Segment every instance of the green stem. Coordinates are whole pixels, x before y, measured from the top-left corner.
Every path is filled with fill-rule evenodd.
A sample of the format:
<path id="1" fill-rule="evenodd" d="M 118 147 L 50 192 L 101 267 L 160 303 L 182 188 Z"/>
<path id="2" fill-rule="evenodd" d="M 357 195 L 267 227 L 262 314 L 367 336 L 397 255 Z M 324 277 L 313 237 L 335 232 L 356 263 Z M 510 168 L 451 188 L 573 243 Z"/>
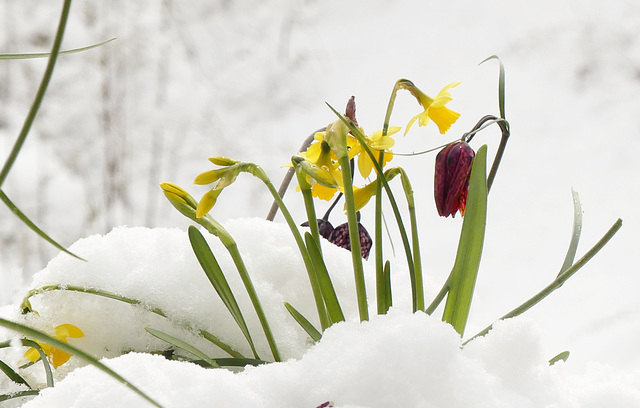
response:
<path id="1" fill-rule="evenodd" d="M 360 240 L 359 228 L 355 206 L 353 191 L 350 162 L 345 149 L 345 153 L 337 158 L 341 168 L 344 187 L 344 192 L 348 223 L 349 235 L 357 298 L 360 321 L 369 320 L 367 298 L 362 259 Z"/>
<path id="2" fill-rule="evenodd" d="M 304 262 L 309 278 L 320 321 L 322 327 L 328 327 L 329 325 L 327 314 L 320 289 L 315 272 L 313 264 L 310 258 L 303 239 L 294 220 L 280 196 L 268 177 L 259 166 L 255 166 L 253 174 L 261 180 L 267 187 L 281 211 L 293 235 Z"/>
<path id="3" fill-rule="evenodd" d="M 46 68 L 32 104 L 18 137 L 15 142 L 11 152 L 0 172 L 0 186 L 2 186 L 22 147 L 38 112 L 51 79 L 60 49 L 71 5 L 71 0 L 65 0 L 63 6 L 56 34 L 54 38 L 51 51 Z"/>
<path id="4" fill-rule="evenodd" d="M 386 193 L 391 205 L 401 237 L 409 270 L 410 276 L 415 276 L 415 272 L 413 258 L 406 230 L 403 223 L 398 207 L 397 203 L 389 185 L 385 177 L 382 177 L 381 180 Z M 338 112 L 334 108 L 329 105 L 329 108 L 340 118 L 342 122 L 346 124 L 354 137 L 356 137 L 363 147 L 366 153 L 369 155 L 378 174 L 383 174 L 384 171 L 367 145 L 360 130 L 348 121 Z M 413 312 L 418 311 L 415 292 L 413 295 Z"/>
<path id="5" fill-rule="evenodd" d="M 306 180 L 306 176 L 296 169 L 296 173 L 302 194 L 310 230 L 313 237 L 318 244 L 320 251 L 321 256 L 322 254 L 320 237 L 316 212 L 315 213 L 315 208 L 311 189 L 309 185 Z"/>
<path id="6" fill-rule="evenodd" d="M 618 219 L 599 241 L 581 258 L 568 269 L 555 278 L 556 279 L 535 295 L 525 302 L 500 318 L 502 320 L 518 316 L 531 308 L 559 288 L 571 277 L 597 254 L 610 240 L 622 226 L 622 220 Z M 486 335 L 494 325 L 490 325 L 463 343 L 463 345 L 478 337 Z"/>

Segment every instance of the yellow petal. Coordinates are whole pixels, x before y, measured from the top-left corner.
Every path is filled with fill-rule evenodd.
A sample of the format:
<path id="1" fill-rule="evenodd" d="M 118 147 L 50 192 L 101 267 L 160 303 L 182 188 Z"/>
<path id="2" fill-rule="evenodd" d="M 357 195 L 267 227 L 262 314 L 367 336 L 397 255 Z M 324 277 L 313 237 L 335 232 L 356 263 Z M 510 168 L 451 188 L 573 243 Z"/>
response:
<path id="1" fill-rule="evenodd" d="M 53 348 L 50 357 L 51 362 L 54 368 L 56 368 L 62 365 L 67 362 L 70 358 L 71 356 L 70 354 L 56 348 Z"/>
<path id="2" fill-rule="evenodd" d="M 433 107 L 429 109 L 428 113 L 432 120 L 438 125 L 440 133 L 443 134 L 447 132 L 453 123 L 459 118 L 460 114 L 451 110 L 444 106 L 440 107 Z"/>
<path id="3" fill-rule="evenodd" d="M 24 357 L 28 359 L 31 362 L 37 362 L 40 358 L 40 353 L 34 348 L 30 348 L 24 355 Z"/>
<path id="4" fill-rule="evenodd" d="M 69 324 L 65 324 L 55 327 L 55 338 L 60 340 L 65 339 L 69 337 L 73 338 L 77 338 L 84 337 L 84 333 L 80 329 L 73 325 Z"/>
<path id="5" fill-rule="evenodd" d="M 194 181 L 194 184 L 203 185 L 210 184 L 216 181 L 226 174 L 229 168 L 223 168 L 221 169 L 211 170 L 202 173 L 198 175 Z"/>
<path id="6" fill-rule="evenodd" d="M 416 115 L 411 119 L 406 128 L 404 133 L 405 137 L 406 135 L 415 121 L 417 120 L 420 115 Z"/>

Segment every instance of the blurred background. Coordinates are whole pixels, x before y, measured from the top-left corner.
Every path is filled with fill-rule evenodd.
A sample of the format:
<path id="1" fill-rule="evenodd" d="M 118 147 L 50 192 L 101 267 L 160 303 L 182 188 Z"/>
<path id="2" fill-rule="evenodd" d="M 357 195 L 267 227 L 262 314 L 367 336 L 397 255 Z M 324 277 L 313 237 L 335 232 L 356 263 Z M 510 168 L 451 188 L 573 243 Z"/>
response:
<path id="1" fill-rule="evenodd" d="M 585 217 L 578 258 L 620 217 L 625 221 L 622 230 L 600 254 L 559 290 L 527 314 L 543 331 L 549 357 L 569 349 L 574 368 L 595 359 L 624 369 L 640 364 L 640 279 L 636 256 L 640 244 L 637 177 L 640 118 L 640 3 L 632 0 L 605 2 L 591 0 L 541 1 L 506 0 L 433 2 L 429 1 L 244 0 L 174 1 L 75 0 L 62 49 L 82 47 L 116 37 L 116 41 L 91 51 L 59 57 L 48 93 L 25 146 L 2 190 L 36 223 L 64 246 L 91 234 L 104 234 L 119 225 L 186 228 L 188 222 L 167 203 L 158 185 L 165 180 L 183 186 L 198 199 L 207 188 L 190 184 L 196 175 L 211 168 L 207 157 L 221 155 L 260 164 L 278 185 L 286 170 L 282 168 L 308 134 L 336 119 L 324 102 L 342 110 L 351 94 L 356 96 L 358 122 L 368 133 L 381 128 L 389 95 L 397 78 L 407 78 L 433 97 L 446 84 L 460 80 L 449 106 L 463 115 L 444 137 L 433 124 L 396 138 L 395 153 L 409 153 L 433 148 L 459 137 L 487 113 L 497 115 L 498 62 L 478 63 L 493 54 L 500 56 L 506 68 L 506 115 L 511 125 L 512 137 L 490 195 L 487 236 L 467 335 L 473 334 L 547 285 L 557 275 L 570 240 L 573 213 L 571 187 L 580 194 Z M 434 153 L 410 157 L 395 156 L 392 164 L 406 168 L 416 192 L 424 266 L 430 293 L 437 292 L 453 264 L 461 219 L 439 219 L 432 199 Z M 0 210 L 0 305 L 20 299 L 33 274 L 44 267 L 58 251 L 39 238 L 5 208 Z M 0 0 L 0 53 L 48 52 L 55 32 L 62 2 Z M 4 161 L 22 125 L 46 65 L 43 60 L 0 60 L 0 160 Z M 219 221 L 241 217 L 265 217 L 272 201 L 261 183 L 245 176 L 222 194 L 212 214 Z M 422 110 L 407 93 L 399 94 L 391 125 L 403 126 Z M 497 127 L 475 137 L 472 147 L 488 144 L 491 158 L 500 140 Z M 286 200 L 295 216 L 303 220 L 302 204 L 291 187 Z M 331 216 L 334 226 L 346 221 L 338 209 Z M 373 206 L 362 211 L 365 226 L 372 217 Z M 393 225 L 389 230 L 397 249 L 401 246 Z"/>

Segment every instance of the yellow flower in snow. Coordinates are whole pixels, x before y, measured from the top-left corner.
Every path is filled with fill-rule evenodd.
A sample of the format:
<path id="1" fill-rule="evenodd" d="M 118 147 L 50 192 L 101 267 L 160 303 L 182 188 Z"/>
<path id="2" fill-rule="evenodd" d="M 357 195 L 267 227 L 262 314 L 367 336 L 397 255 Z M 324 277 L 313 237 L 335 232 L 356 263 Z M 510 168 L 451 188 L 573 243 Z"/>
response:
<path id="1" fill-rule="evenodd" d="M 49 362 L 56 368 L 67 362 L 71 356 L 70 354 L 47 344 L 38 343 L 48 357 Z M 78 328 L 70 324 L 63 324 L 56 327 L 54 338 L 65 343 L 68 343 L 67 338 L 79 338 L 84 336 L 84 333 Z M 37 362 L 40 358 L 39 352 L 34 348 L 30 348 L 24 355 L 30 362 Z"/>
<path id="2" fill-rule="evenodd" d="M 431 118 L 439 128 L 441 134 L 445 133 L 455 121 L 459 118 L 460 114 L 451 110 L 445 106 L 452 98 L 448 90 L 460 84 L 460 82 L 455 82 L 444 87 L 436 97 L 435 99 L 428 96 L 416 88 L 411 91 L 425 110 L 411 119 L 406 128 L 405 136 L 415 121 L 418 120 L 419 126 L 426 126 Z"/>
<path id="3" fill-rule="evenodd" d="M 370 136 L 364 138 L 367 145 L 373 152 L 376 157 L 377 157 L 376 151 L 385 151 L 384 163 L 382 163 L 382 167 L 393 158 L 393 154 L 389 149 L 395 144 L 394 140 L 389 136 L 398 132 L 402 128 L 395 126 L 393 126 L 388 129 L 387 135 L 383 136 L 381 130 L 376 131 Z M 358 154 L 358 168 L 363 178 L 365 178 L 369 176 L 373 167 L 374 167 L 373 162 L 362 146 L 358 145 L 353 149 L 355 154 Z"/>

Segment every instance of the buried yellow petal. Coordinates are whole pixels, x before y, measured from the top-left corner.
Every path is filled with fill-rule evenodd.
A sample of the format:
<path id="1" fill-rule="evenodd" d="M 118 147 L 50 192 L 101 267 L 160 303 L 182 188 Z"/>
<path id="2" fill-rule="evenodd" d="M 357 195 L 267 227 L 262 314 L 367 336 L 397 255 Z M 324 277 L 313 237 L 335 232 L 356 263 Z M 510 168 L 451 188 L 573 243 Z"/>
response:
<path id="1" fill-rule="evenodd" d="M 38 342 L 44 352 L 47 356 L 51 364 L 56 368 L 64 364 L 70 359 L 71 355 L 68 353 L 52 346 Z M 53 337 L 62 342 L 68 343 L 68 338 L 79 338 L 84 336 L 84 333 L 78 328 L 70 324 L 64 324 L 56 327 L 54 336 Z M 40 358 L 39 352 L 34 348 L 30 348 L 24 355 L 29 361 L 34 362 L 38 361 Z"/>

